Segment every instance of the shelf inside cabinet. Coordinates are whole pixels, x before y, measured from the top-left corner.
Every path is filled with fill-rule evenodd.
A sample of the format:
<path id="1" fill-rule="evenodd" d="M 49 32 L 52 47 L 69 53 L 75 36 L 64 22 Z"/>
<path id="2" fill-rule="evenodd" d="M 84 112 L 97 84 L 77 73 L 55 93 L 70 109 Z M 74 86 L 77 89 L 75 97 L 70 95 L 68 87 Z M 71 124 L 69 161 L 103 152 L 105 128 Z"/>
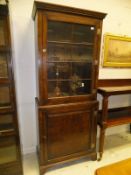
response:
<path id="1" fill-rule="evenodd" d="M 51 40 L 46 41 L 51 44 L 62 44 L 73 45 L 85 47 L 85 46 L 88 47 L 86 46 L 91 47 L 95 45 L 93 43 L 85 42 L 79 42 L 65 41 L 59 41 Z"/>
<path id="2" fill-rule="evenodd" d="M 66 60 L 68 61 L 64 60 L 50 60 L 46 62 L 49 63 L 79 63 L 84 64 L 82 63 L 92 64 L 92 62 L 91 62 L 87 60 L 88 61 L 84 60 L 81 61 L 77 60 Z M 54 56 L 54 58 L 55 58 L 55 57 Z"/>
<path id="3" fill-rule="evenodd" d="M 14 131 L 14 127 L 12 123 L 7 123 L 9 124 L 0 124 L 0 133 L 3 133 L 10 132 Z"/>
<path id="4" fill-rule="evenodd" d="M 72 79 L 48 79 L 49 83 L 51 81 L 72 81 Z M 78 79 L 81 81 L 91 81 L 91 79 Z"/>

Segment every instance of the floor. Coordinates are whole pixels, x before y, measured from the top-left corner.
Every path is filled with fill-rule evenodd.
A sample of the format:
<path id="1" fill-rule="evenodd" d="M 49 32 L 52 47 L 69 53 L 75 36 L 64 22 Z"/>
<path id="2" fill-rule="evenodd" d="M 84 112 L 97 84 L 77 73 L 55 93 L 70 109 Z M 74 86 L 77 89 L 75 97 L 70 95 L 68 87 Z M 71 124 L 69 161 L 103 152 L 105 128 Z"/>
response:
<path id="1" fill-rule="evenodd" d="M 103 157 L 104 158 L 100 161 L 82 161 L 84 160 L 75 161 L 74 164 L 68 164 L 61 166 L 57 166 L 57 168 L 53 168 L 46 173 L 45 175 L 94 175 L 94 171 L 99 167 L 115 162 L 126 159 L 131 157 L 131 134 L 129 133 L 121 133 L 123 134 L 111 135 L 106 137 L 105 144 L 105 149 Z M 39 175 L 37 157 L 35 153 L 31 153 L 33 154 L 25 155 L 24 158 L 24 175 Z"/>

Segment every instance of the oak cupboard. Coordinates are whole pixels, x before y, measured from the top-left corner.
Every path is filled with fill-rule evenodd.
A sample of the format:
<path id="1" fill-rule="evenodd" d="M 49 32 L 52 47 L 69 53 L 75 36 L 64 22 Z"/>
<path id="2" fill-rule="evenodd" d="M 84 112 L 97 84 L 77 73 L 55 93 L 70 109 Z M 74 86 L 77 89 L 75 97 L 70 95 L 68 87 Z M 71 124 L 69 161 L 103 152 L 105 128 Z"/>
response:
<path id="1" fill-rule="evenodd" d="M 96 99 L 96 92 L 97 94 L 96 86 L 98 75 L 98 70 L 100 46 L 102 22 L 106 14 L 103 13 L 90 11 L 52 4 L 39 2 L 35 1 L 34 4 L 32 16 L 35 23 L 36 62 L 37 92 L 36 102 L 38 113 L 37 119 L 38 123 L 38 132 L 39 136 L 38 141 L 38 150 L 40 170 L 40 174 L 45 173 L 46 169 L 54 165 L 81 158 L 86 157 L 96 160 L 96 141 L 97 117 L 98 103 Z"/>

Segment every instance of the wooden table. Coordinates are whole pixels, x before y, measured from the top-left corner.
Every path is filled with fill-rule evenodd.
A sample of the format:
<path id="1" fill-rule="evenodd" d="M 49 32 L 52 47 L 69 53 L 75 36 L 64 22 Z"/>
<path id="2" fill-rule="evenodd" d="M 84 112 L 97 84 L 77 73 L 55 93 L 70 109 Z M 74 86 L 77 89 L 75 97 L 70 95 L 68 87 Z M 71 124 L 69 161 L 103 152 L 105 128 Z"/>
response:
<path id="1" fill-rule="evenodd" d="M 129 159 L 123 160 L 113 164 L 109 165 L 99 168 L 96 170 L 95 175 L 131 175 L 131 158 Z"/>
<path id="2" fill-rule="evenodd" d="M 99 160 L 101 160 L 103 153 L 104 144 L 105 132 L 106 128 L 115 126 L 125 124 L 131 123 L 131 106 L 118 108 L 116 109 L 108 109 L 108 103 L 109 97 L 113 95 L 126 94 L 131 94 L 131 86 L 115 86 L 111 87 L 112 86 L 108 87 L 99 87 L 97 92 L 103 96 L 102 106 L 102 110 L 100 114 L 98 119 L 98 123 L 100 127 L 100 132 L 99 149 Z M 131 127 L 130 128 L 131 130 Z"/>

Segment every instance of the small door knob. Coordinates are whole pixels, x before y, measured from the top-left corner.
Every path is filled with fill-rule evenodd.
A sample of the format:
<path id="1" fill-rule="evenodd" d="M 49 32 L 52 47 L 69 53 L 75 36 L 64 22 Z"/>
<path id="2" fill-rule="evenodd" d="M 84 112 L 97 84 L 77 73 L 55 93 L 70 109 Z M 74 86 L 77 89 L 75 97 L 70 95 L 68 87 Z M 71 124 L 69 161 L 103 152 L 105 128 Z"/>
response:
<path id="1" fill-rule="evenodd" d="M 41 50 L 43 51 L 44 54 L 46 51 L 46 49 Z"/>

